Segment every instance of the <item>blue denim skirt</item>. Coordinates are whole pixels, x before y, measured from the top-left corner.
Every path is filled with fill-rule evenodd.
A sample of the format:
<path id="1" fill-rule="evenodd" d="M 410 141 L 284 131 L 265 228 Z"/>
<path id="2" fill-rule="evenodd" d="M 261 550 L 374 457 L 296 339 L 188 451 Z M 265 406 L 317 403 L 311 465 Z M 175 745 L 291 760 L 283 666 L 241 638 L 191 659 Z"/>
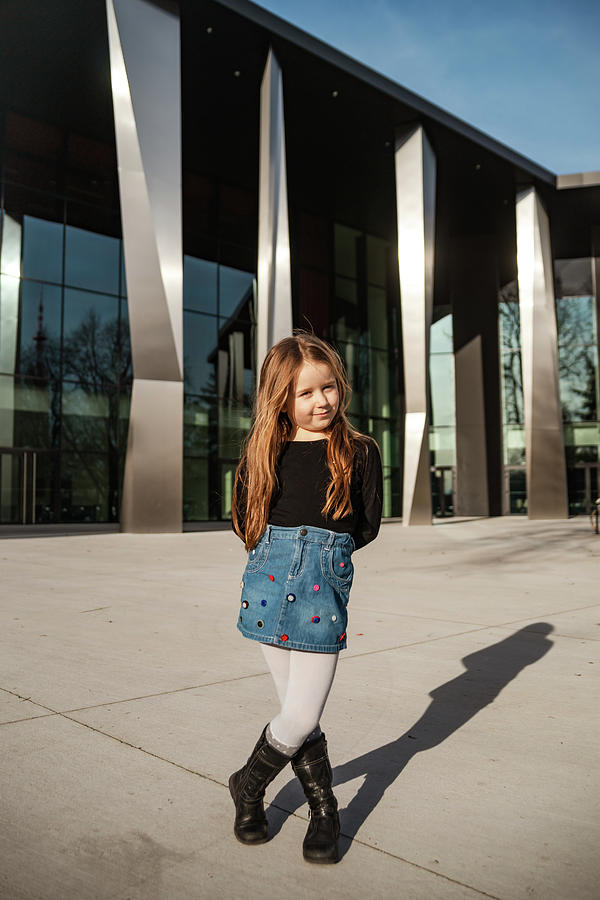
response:
<path id="1" fill-rule="evenodd" d="M 335 653 L 346 648 L 347 608 L 353 576 L 352 554 L 355 548 L 351 534 L 334 532 L 311 526 L 286 527 L 269 525 L 253 550 L 249 553 L 241 584 L 241 605 L 237 627 L 245 637 L 267 644 L 312 652 Z"/>

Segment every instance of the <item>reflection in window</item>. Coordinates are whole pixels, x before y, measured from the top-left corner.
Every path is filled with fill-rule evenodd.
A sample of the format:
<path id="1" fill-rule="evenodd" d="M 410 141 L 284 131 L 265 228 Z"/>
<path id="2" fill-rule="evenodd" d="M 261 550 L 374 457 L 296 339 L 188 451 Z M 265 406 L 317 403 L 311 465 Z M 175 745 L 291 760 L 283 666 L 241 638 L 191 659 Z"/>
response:
<path id="1" fill-rule="evenodd" d="M 431 409 L 431 422 L 429 442 L 433 466 L 454 466 L 456 462 L 455 393 L 455 380 L 453 342 L 453 324 L 452 315 L 446 311 L 447 307 L 437 307 L 433 313 L 440 317 L 432 323 L 430 331 L 430 353 L 429 366 Z"/>
<path id="2" fill-rule="evenodd" d="M 23 219 L 23 256 L 22 273 L 23 277 L 58 283 L 62 283 L 63 231 L 63 224 L 48 221 L 25 215 Z"/>
<path id="3" fill-rule="evenodd" d="M 501 394 L 503 434 L 504 465 L 525 465 L 525 455 L 522 368 L 520 341 L 520 314 L 516 281 L 506 285 L 500 292 L 498 305 L 501 379 Z"/>
<path id="4" fill-rule="evenodd" d="M 253 274 L 221 265 L 219 269 L 219 315 L 223 318 L 232 318 L 240 319 L 246 317 L 252 304 L 255 290 L 255 278 Z"/>
<path id="5" fill-rule="evenodd" d="M 15 378 L 13 390 L 11 394 L 12 412 L 3 404 L 2 420 L 4 427 L 0 436 L 0 444 L 7 446 L 43 448 L 56 448 L 59 442 L 60 426 L 60 394 L 59 383 L 55 381 L 42 381 L 26 378 Z M 9 440 L 5 430 L 9 423 L 12 433 Z M 5 400 L 8 394 L 3 390 L 2 394 Z"/>
<path id="6" fill-rule="evenodd" d="M 209 519 L 209 460 L 205 458 L 185 457 L 183 463 L 183 515 L 184 521 L 205 521 Z"/>
<path id="7" fill-rule="evenodd" d="M 71 289 L 64 289 L 64 330 L 63 377 L 73 380 L 95 384 L 114 383 L 118 379 L 119 355 L 119 300 L 115 297 Z"/>
<path id="8" fill-rule="evenodd" d="M 120 239 L 95 233 L 71 226 L 66 226 L 65 272 L 65 285 L 117 295 L 119 291 Z"/>
<path id="9" fill-rule="evenodd" d="M 217 263 L 185 255 L 183 263 L 183 305 L 185 309 L 217 315 Z"/>
<path id="10" fill-rule="evenodd" d="M 63 446 L 76 450 L 95 450 L 107 452 L 110 444 L 115 445 L 114 435 L 112 431 L 111 398 L 108 393 L 93 385 L 63 382 L 62 411 Z"/>
<path id="11" fill-rule="evenodd" d="M 41 282 L 23 281 L 21 285 L 21 296 L 19 308 L 19 345 L 16 366 L 16 371 L 40 378 L 60 378 L 60 350 L 62 290 L 60 286 L 47 284 Z"/>
<path id="12" fill-rule="evenodd" d="M 217 318 L 200 313 L 184 312 L 184 373 L 185 391 L 194 394 L 216 394 L 216 369 L 218 357 L 217 332 Z"/>
<path id="13" fill-rule="evenodd" d="M 91 453 L 68 453 L 64 452 L 61 457 L 61 476 L 60 481 L 61 517 L 62 521 L 79 522 L 106 522 L 109 518 L 109 483 L 108 460 L 105 456 Z"/>

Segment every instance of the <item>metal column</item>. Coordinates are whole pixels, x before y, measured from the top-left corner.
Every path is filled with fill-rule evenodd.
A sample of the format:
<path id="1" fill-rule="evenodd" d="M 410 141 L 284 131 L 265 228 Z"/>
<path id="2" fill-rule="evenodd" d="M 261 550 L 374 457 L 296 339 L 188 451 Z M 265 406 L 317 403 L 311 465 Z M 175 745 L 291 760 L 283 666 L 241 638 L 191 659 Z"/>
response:
<path id="1" fill-rule="evenodd" d="M 531 187 L 518 195 L 516 206 L 518 281 L 521 328 L 521 345 L 523 378 L 528 514 L 530 519 L 564 518 L 568 516 L 567 482 L 562 420 L 559 388 L 557 330 L 549 220 L 535 188 Z"/>
<path id="2" fill-rule="evenodd" d="M 121 530 L 137 532 L 181 532 L 182 521 L 183 383 L 182 278 L 180 33 L 179 15 L 147 0 L 106 0 L 114 114 L 118 161 L 123 236 L 134 377 L 130 414 L 121 517 Z"/>
<path id="3" fill-rule="evenodd" d="M 426 525 L 432 522 L 429 437 L 429 349 L 433 302 L 436 162 L 432 149 L 422 127 L 418 126 L 396 139 L 395 154 L 396 192 L 398 233 L 398 259 L 401 301 L 406 409 L 405 424 L 403 514 L 403 525 Z"/>
<path id="4" fill-rule="evenodd" d="M 260 105 L 259 214 L 258 237 L 257 316 L 257 375 L 270 347 L 280 339 L 292 334 L 291 269 L 288 212 L 282 73 L 274 54 L 270 49 L 261 86 Z"/>

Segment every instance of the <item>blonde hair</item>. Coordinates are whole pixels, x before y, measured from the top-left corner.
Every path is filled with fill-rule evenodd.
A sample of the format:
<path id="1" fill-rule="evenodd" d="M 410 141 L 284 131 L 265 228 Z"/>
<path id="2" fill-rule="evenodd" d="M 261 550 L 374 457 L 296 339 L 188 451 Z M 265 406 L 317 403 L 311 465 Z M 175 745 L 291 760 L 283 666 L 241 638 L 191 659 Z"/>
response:
<path id="1" fill-rule="evenodd" d="M 271 501 L 277 487 L 276 466 L 284 446 L 294 428 L 285 408 L 304 362 L 324 363 L 329 366 L 335 379 L 339 396 L 339 407 L 328 431 L 327 460 L 332 479 L 328 488 L 322 514 L 335 520 L 352 513 L 350 490 L 356 441 L 366 443 L 366 438 L 351 425 L 345 414 L 351 399 L 351 390 L 342 361 L 334 349 L 312 333 L 297 331 L 293 336 L 282 339 L 270 349 L 262 365 L 256 398 L 252 426 L 244 445 L 234 484 L 232 514 L 234 528 L 248 550 L 255 546 L 267 525 Z"/>

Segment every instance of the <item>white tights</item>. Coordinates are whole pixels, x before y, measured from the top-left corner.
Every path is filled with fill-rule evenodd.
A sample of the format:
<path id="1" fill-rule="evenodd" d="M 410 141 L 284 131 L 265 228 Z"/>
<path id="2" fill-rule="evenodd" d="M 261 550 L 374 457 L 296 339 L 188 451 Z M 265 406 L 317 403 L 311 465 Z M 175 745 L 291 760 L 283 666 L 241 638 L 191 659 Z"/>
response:
<path id="1" fill-rule="evenodd" d="M 260 644 L 274 681 L 281 708 L 280 712 L 270 723 L 267 733 L 268 740 L 275 748 L 291 757 L 311 734 L 320 735 L 319 722 L 333 682 L 339 654 L 289 650 L 272 645 Z"/>

